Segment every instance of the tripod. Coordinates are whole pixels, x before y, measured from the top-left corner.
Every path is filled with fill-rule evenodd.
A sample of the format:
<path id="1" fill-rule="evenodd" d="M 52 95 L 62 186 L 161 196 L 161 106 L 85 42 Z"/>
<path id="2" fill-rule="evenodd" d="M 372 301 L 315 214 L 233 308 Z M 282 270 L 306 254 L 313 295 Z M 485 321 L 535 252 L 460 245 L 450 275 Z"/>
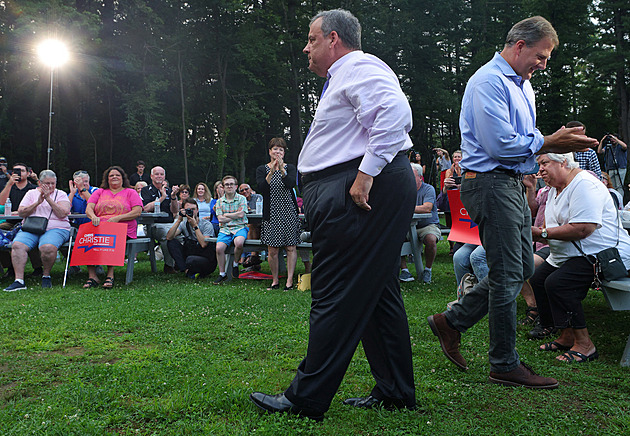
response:
<path id="1" fill-rule="evenodd" d="M 620 186 L 623 192 L 623 182 L 620 176 L 619 167 L 614 152 L 613 145 L 609 144 L 604 147 L 604 163 L 606 164 L 607 170 L 611 179 L 611 183 L 613 183 L 613 188 L 617 189 L 616 186 Z M 608 169 L 609 155 L 611 158 L 612 166 Z M 613 177 L 617 177 L 618 185 L 613 181 Z M 614 171 L 614 174 L 610 175 L 610 171 Z"/>

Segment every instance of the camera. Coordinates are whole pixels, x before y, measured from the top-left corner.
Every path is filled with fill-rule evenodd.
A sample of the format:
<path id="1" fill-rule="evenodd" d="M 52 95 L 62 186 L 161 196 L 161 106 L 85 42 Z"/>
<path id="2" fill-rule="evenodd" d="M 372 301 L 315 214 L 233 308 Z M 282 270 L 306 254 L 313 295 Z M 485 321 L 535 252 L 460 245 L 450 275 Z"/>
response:
<path id="1" fill-rule="evenodd" d="M 453 178 L 456 185 L 461 185 L 462 177 L 463 176 L 454 176 Z"/>
<path id="2" fill-rule="evenodd" d="M 612 137 L 613 135 L 609 133 L 606 133 L 606 136 L 604 137 L 603 144 L 604 147 L 613 147 L 613 142 Z"/>
<path id="3" fill-rule="evenodd" d="M 185 209 L 183 210 L 184 211 L 180 210 L 179 215 L 183 217 L 189 216 L 187 217 L 193 217 L 194 211 L 191 209 Z"/>

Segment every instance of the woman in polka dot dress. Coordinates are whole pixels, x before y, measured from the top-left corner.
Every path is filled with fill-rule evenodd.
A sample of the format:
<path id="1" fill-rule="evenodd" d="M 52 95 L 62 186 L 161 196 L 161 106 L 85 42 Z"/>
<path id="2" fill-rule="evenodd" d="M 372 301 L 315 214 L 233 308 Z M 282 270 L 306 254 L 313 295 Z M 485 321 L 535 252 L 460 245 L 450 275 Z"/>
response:
<path id="1" fill-rule="evenodd" d="M 285 290 L 293 289 L 293 279 L 297 258 L 296 246 L 299 242 L 299 227 L 298 208 L 293 189 L 296 182 L 297 170 L 294 165 L 284 163 L 284 157 L 286 149 L 286 142 L 281 138 L 273 138 L 269 144 L 270 163 L 257 167 L 256 178 L 259 192 L 263 197 L 263 219 L 261 229 L 261 242 L 268 246 L 269 262 L 273 278 L 272 283 L 268 290 L 279 289 L 278 264 L 279 248 L 284 247 L 287 254 L 287 278 Z"/>

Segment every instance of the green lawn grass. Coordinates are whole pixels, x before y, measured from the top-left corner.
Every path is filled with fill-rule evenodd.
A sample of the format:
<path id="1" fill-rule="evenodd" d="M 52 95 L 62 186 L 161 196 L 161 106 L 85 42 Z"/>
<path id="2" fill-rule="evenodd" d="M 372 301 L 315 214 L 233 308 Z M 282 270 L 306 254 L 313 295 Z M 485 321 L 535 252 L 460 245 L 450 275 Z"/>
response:
<path id="1" fill-rule="evenodd" d="M 55 265 L 52 290 L 42 290 L 35 279 L 27 280 L 29 290 L 0 295 L 0 434 L 111 435 L 248 434 L 276 435 L 295 434 L 349 435 L 432 434 L 439 435 L 602 434 L 627 434 L 630 430 L 630 371 L 618 365 L 630 330 L 630 312 L 611 312 L 600 293 L 592 291 L 585 302 L 590 331 L 601 356 L 598 361 L 578 366 L 555 362 L 554 354 L 535 351 L 540 342 L 526 340 L 527 328 L 519 328 L 517 343 L 520 356 L 542 374 L 560 379 L 560 389 L 544 392 L 488 384 L 488 325 L 485 319 L 463 336 L 462 348 L 471 368 L 462 374 L 442 355 L 437 341 L 426 324 L 426 316 L 442 310 L 455 296 L 454 276 L 447 243 L 441 241 L 431 286 L 413 282 L 402 285 L 411 331 L 418 405 L 418 411 L 355 410 L 340 403 L 345 397 L 366 395 L 374 384 L 364 354 L 359 348 L 323 423 L 288 416 L 262 415 L 247 397 L 254 390 L 278 393 L 288 386 L 306 349 L 310 295 L 299 291 L 266 291 L 267 281 L 237 280 L 222 286 L 212 286 L 211 279 L 191 281 L 179 276 L 151 273 L 146 257 L 142 257 L 130 286 L 124 286 L 124 268 L 117 268 L 118 285 L 112 290 L 81 290 L 86 273 L 70 278 L 67 288 L 61 288 L 63 265 Z M 524 313 L 524 303 L 519 300 L 519 312 Z"/>

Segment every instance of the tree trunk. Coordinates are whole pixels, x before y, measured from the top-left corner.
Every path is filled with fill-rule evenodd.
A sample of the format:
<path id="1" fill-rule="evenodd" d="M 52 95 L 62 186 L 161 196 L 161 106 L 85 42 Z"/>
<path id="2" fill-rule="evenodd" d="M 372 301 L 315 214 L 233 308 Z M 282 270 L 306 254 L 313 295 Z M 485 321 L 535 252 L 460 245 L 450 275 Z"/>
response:
<path id="1" fill-rule="evenodd" d="M 185 182 L 188 186 L 189 184 L 187 153 L 186 141 L 187 135 L 186 129 L 185 114 L 185 103 L 184 94 L 183 79 L 182 70 L 181 51 L 178 50 L 178 71 L 180 86 L 181 110 L 182 132 L 182 143 L 184 163 L 185 178 Z"/>

